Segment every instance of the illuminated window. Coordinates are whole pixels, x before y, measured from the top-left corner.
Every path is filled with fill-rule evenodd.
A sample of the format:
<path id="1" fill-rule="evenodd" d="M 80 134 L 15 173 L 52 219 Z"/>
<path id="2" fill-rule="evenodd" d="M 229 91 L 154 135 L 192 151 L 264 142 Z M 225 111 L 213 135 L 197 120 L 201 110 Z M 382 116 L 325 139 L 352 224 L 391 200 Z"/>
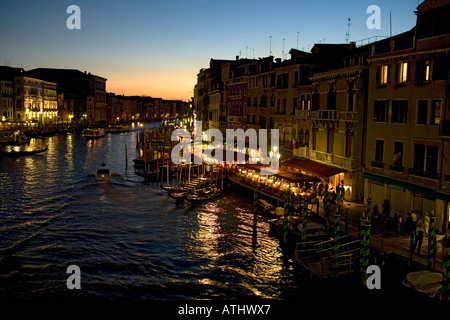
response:
<path id="1" fill-rule="evenodd" d="M 382 65 L 384 66 L 379 66 L 377 69 L 377 84 L 385 84 L 389 83 L 389 75 L 390 69 L 389 65 Z"/>
<path id="2" fill-rule="evenodd" d="M 398 64 L 398 76 L 397 80 L 399 83 L 403 83 L 408 81 L 408 62 L 403 62 Z"/>
<path id="3" fill-rule="evenodd" d="M 424 79 L 425 81 L 429 81 L 430 79 L 430 71 L 431 65 L 430 67 L 430 62 L 428 59 L 426 62 L 425 60 L 424 75 Z"/>

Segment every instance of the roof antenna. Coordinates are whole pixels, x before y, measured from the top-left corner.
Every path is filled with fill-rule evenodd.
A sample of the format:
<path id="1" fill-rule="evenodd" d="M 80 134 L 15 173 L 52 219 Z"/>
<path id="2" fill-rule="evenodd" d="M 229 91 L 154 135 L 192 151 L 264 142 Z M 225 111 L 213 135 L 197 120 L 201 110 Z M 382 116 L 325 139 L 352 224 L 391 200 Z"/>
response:
<path id="1" fill-rule="evenodd" d="M 391 10 L 390 13 L 390 37 L 392 37 L 392 19 Z"/>
<path id="2" fill-rule="evenodd" d="M 347 23 L 347 27 L 346 40 L 347 45 L 349 42 L 350 30 L 351 22 L 351 18 L 348 18 Z"/>
<path id="3" fill-rule="evenodd" d="M 272 52 L 271 48 L 272 44 L 272 36 L 270 35 L 269 39 L 270 37 L 270 45 L 269 52 L 269 56 L 272 56 Z"/>

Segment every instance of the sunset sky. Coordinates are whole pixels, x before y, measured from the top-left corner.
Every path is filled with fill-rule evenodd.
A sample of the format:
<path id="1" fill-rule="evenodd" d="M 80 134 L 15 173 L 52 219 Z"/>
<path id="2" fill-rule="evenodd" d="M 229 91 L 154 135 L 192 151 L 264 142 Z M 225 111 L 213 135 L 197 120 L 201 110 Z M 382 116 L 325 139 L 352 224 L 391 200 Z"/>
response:
<path id="1" fill-rule="evenodd" d="M 298 35 L 298 49 L 308 51 L 316 43 L 346 43 L 347 21 L 351 17 L 350 41 L 356 41 L 375 36 L 389 36 L 390 28 L 389 17 L 392 13 L 392 31 L 393 35 L 409 30 L 415 25 L 416 18 L 414 11 L 418 4 L 417 0 L 390 1 L 386 0 L 360 0 L 338 1 L 323 0 L 307 1 L 301 0 L 291 1 L 239 0 L 221 1 L 209 0 L 125 1 L 81 0 L 27 1 L 0 1 L 0 64 L 23 68 L 27 70 L 40 67 L 76 69 L 89 72 L 107 78 L 107 91 L 128 95 L 144 95 L 163 98 L 188 100 L 192 96 L 197 74 L 201 68 L 208 67 L 210 59 L 235 59 L 236 55 L 251 58 L 268 56 L 270 51 L 270 35 L 272 55 L 282 58 L 283 50 L 287 54 L 291 48 L 297 48 L 297 31 Z M 72 4 L 81 7 L 81 30 L 69 30 L 65 25 L 70 15 L 65 10 Z M 381 29 L 369 30 L 365 24 L 370 15 L 366 11 L 370 5 L 378 5 L 381 10 Z"/>

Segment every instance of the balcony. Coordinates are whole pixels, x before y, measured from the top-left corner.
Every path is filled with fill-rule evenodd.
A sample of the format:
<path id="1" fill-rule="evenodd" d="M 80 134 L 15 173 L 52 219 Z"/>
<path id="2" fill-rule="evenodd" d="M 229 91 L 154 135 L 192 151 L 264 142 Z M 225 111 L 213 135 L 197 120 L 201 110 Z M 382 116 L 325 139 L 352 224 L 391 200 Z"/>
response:
<path id="1" fill-rule="evenodd" d="M 352 112 L 347 111 L 343 112 L 339 112 L 339 119 L 346 121 L 357 121 L 358 119 L 358 112 Z"/>
<path id="2" fill-rule="evenodd" d="M 420 170 L 412 168 L 410 168 L 408 172 L 408 174 L 416 176 L 418 176 L 431 179 L 437 179 L 439 178 L 439 174 L 436 172 L 429 172 L 425 170 Z"/>
<path id="3" fill-rule="evenodd" d="M 441 120 L 439 126 L 439 135 L 442 136 L 450 137 L 450 120 Z"/>
<path id="4" fill-rule="evenodd" d="M 304 110 L 296 109 L 295 112 L 295 120 L 305 120 L 309 119 L 310 115 L 310 110 Z"/>
<path id="5" fill-rule="evenodd" d="M 389 168 L 389 170 L 401 173 L 405 172 L 404 171 L 404 167 L 402 166 L 394 165 L 390 165 Z"/>
<path id="6" fill-rule="evenodd" d="M 321 121 L 325 120 L 338 121 L 339 117 L 339 113 L 338 110 L 319 110 L 317 111 L 311 111 L 310 114 L 311 119 L 316 119 Z"/>
<path id="7" fill-rule="evenodd" d="M 371 161 L 371 166 L 376 168 L 383 169 L 384 169 L 385 165 L 385 164 L 380 162 L 374 161 L 372 163 Z"/>

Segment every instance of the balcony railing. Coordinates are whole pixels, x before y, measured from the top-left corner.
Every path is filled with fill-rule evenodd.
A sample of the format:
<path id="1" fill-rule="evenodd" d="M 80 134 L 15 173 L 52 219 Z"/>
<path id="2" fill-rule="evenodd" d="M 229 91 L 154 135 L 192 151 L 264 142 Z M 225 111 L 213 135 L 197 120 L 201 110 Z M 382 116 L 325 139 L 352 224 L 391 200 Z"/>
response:
<path id="1" fill-rule="evenodd" d="M 380 162 L 374 161 L 371 164 L 371 166 L 377 168 L 384 169 L 385 165 L 385 164 Z"/>
<path id="2" fill-rule="evenodd" d="M 425 170 L 420 170 L 412 168 L 410 168 L 408 172 L 411 175 L 423 177 L 431 179 L 437 179 L 439 178 L 439 174 L 435 172 L 429 172 Z"/>

